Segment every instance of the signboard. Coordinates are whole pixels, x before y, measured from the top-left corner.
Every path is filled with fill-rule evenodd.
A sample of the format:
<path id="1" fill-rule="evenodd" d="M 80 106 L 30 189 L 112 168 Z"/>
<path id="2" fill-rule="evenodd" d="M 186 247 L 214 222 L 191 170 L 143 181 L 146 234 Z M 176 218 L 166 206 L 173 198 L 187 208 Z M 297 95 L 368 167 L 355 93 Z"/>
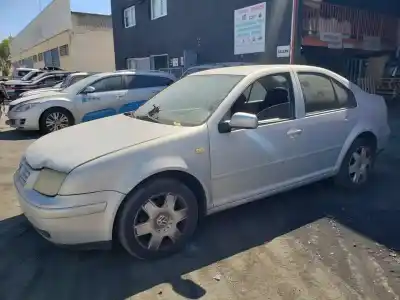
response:
<path id="1" fill-rule="evenodd" d="M 340 49 L 343 48 L 343 38 L 342 33 L 324 32 L 320 32 L 320 40 L 328 43 L 328 48 L 336 49 Z"/>
<path id="2" fill-rule="evenodd" d="M 290 55 L 290 45 L 285 45 L 287 46 L 278 46 L 277 49 L 277 57 L 280 58 L 289 57 Z"/>
<path id="3" fill-rule="evenodd" d="M 266 2 L 265 2 L 239 9 L 234 11 L 234 54 L 237 55 L 242 54 L 264 52 L 265 50 L 265 40 L 266 18 Z"/>

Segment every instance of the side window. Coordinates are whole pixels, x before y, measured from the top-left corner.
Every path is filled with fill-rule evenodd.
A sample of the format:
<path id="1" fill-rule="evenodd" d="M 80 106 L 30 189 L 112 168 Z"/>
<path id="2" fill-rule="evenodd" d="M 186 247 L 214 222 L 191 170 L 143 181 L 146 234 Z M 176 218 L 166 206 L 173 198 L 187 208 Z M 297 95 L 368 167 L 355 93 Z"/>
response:
<path id="1" fill-rule="evenodd" d="M 258 79 L 246 89 L 233 105 L 231 109 L 230 116 L 237 112 L 244 112 L 257 115 L 259 121 L 267 120 L 274 121 L 279 121 L 291 119 L 294 117 L 294 99 L 293 88 L 291 80 L 290 73 L 282 73 L 278 74 L 270 75 Z"/>
<path id="2" fill-rule="evenodd" d="M 85 78 L 85 76 L 75 76 L 71 78 L 69 85 L 71 85 Z"/>
<path id="3" fill-rule="evenodd" d="M 127 78 L 127 88 L 130 89 L 148 88 L 157 87 L 165 87 L 173 83 L 173 80 L 172 80 L 168 78 L 159 76 L 140 75 L 137 75 L 133 76 L 126 76 Z"/>
<path id="4" fill-rule="evenodd" d="M 18 71 L 18 75 L 19 77 L 23 77 L 29 73 L 29 71 Z"/>
<path id="5" fill-rule="evenodd" d="M 331 110 L 339 108 L 338 102 L 336 98 L 334 89 L 330 79 L 322 75 L 317 74 L 313 73 L 298 73 L 298 76 L 301 86 L 305 103 L 305 108 L 306 114 L 310 114 L 320 112 Z"/>
<path id="6" fill-rule="evenodd" d="M 109 77 L 102 79 L 101 79 L 93 84 L 92 85 L 96 90 L 96 92 L 101 92 L 114 91 L 121 90 L 125 89 L 124 86 L 122 79 L 122 76 L 111 76 L 113 77 Z"/>
<path id="7" fill-rule="evenodd" d="M 332 78 L 332 82 L 340 108 L 353 108 L 357 107 L 357 103 L 354 94 L 340 83 L 333 79 Z"/>
<path id="8" fill-rule="evenodd" d="M 51 84 L 56 82 L 55 77 L 53 76 L 49 77 L 47 77 L 41 80 L 39 83 L 44 84 Z"/>

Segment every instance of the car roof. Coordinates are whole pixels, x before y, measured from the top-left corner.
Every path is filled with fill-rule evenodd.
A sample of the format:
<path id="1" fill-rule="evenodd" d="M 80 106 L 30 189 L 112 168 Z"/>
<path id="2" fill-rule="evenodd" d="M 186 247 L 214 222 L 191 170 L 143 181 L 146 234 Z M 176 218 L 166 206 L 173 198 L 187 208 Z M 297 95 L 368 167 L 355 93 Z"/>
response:
<path id="1" fill-rule="evenodd" d="M 140 75 L 159 76 L 164 77 L 172 79 L 176 79 L 176 77 L 174 75 L 163 71 L 153 70 L 143 71 L 145 70 L 137 70 L 131 69 L 133 70 L 119 70 L 114 72 L 110 72 L 102 73 L 100 74 L 105 76 L 104 77 L 108 76 L 117 75 Z"/>
<path id="2" fill-rule="evenodd" d="M 14 70 L 21 71 L 35 71 L 40 69 L 30 68 L 23 67 L 19 67 Z"/>
<path id="3" fill-rule="evenodd" d="M 290 64 L 282 65 L 276 65 L 270 64 L 272 65 L 253 65 L 239 66 L 218 68 L 214 68 L 199 72 L 188 75 L 189 76 L 210 75 L 215 74 L 215 75 L 219 74 L 228 75 L 239 75 L 246 76 L 260 71 L 271 70 L 271 71 L 275 70 L 280 71 L 285 69 L 288 71 L 292 70 L 303 71 L 307 71 L 326 72 L 327 70 L 319 67 L 302 65 L 288 65 Z"/>

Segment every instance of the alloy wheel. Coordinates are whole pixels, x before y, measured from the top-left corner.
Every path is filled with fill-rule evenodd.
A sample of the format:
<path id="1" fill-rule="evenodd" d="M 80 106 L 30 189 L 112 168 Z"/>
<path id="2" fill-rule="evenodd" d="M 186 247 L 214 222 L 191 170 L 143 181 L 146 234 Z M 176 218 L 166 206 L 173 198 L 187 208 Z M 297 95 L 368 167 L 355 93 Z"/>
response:
<path id="1" fill-rule="evenodd" d="M 367 181 L 370 168 L 372 164 L 372 159 L 371 150 L 365 146 L 361 146 L 351 155 L 349 163 L 349 175 L 352 182 L 356 184 L 361 184 Z"/>
<path id="2" fill-rule="evenodd" d="M 51 112 L 47 117 L 45 121 L 46 127 L 50 133 L 67 127 L 69 126 L 69 120 L 67 116 L 63 113 L 59 112 Z"/>
<path id="3" fill-rule="evenodd" d="M 185 228 L 188 215 L 188 207 L 184 199 L 177 195 L 170 193 L 164 193 L 152 197 L 143 203 L 136 215 L 133 227 L 134 235 L 139 244 L 145 249 L 154 251 L 165 250 L 178 241 Z"/>

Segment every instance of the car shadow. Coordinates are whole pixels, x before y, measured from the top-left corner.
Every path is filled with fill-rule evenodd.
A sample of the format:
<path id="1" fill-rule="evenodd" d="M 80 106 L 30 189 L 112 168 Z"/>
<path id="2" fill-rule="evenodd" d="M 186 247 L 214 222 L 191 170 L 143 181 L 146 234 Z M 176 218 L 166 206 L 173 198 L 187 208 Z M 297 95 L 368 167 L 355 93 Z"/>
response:
<path id="1" fill-rule="evenodd" d="M 14 130 L 15 129 L 8 130 L 10 129 L 4 130 L 3 131 L 0 127 L 0 141 L 3 140 L 13 141 L 24 140 L 31 140 L 38 139 L 40 136 L 39 132 L 33 132 L 29 131 L 29 132 Z"/>
<path id="2" fill-rule="evenodd" d="M 163 283 L 169 283 L 174 292 L 188 299 L 198 299 L 206 293 L 205 289 L 183 276 L 186 274 L 265 243 L 323 218 L 331 218 L 386 246 L 399 249 L 398 240 L 396 234 L 399 227 L 397 196 L 391 192 L 398 182 L 398 178 L 388 177 L 380 169 L 375 183 L 359 193 L 349 194 L 339 191 L 326 181 L 242 206 L 208 217 L 201 225 L 192 242 L 180 253 L 166 259 L 150 262 L 137 260 L 129 256 L 119 246 L 110 251 L 78 252 L 59 248 L 51 244 L 38 235 L 22 215 L 0 222 L 0 299 L 39 299 L 43 300 L 60 298 L 67 299 L 125 299 Z"/>

